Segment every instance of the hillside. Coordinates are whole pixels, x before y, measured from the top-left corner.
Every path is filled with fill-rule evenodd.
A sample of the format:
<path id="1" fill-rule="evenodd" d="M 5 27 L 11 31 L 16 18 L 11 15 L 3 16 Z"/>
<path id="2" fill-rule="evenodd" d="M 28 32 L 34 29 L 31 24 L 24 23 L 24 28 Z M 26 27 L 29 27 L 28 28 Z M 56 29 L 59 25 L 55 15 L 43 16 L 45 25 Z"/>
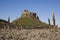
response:
<path id="1" fill-rule="evenodd" d="M 21 17 L 17 19 L 12 22 L 13 25 L 21 25 L 25 28 L 30 28 L 39 27 L 43 28 L 43 27 L 47 28 L 45 27 L 49 27 L 48 24 L 45 23 L 40 20 L 39 21 L 39 17 L 35 15 L 37 14 L 35 13 L 30 12 L 30 15 L 28 11 L 24 10 L 24 11 L 21 16 Z"/>

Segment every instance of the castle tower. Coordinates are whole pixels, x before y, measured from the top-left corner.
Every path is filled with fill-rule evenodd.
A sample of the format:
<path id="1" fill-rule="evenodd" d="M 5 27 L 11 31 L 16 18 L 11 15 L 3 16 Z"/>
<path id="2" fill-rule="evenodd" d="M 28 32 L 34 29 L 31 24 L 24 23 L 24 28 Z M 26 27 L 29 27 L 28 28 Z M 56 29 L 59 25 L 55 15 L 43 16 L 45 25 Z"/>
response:
<path id="1" fill-rule="evenodd" d="M 23 10 L 23 14 L 29 14 L 27 12 L 29 11 L 27 10 Z"/>
<path id="2" fill-rule="evenodd" d="M 23 10 L 22 15 L 21 17 L 24 18 L 29 16 L 29 11 L 27 10 Z"/>
<path id="3" fill-rule="evenodd" d="M 52 11 L 52 16 L 53 24 L 55 27 L 55 20 L 54 11 Z"/>

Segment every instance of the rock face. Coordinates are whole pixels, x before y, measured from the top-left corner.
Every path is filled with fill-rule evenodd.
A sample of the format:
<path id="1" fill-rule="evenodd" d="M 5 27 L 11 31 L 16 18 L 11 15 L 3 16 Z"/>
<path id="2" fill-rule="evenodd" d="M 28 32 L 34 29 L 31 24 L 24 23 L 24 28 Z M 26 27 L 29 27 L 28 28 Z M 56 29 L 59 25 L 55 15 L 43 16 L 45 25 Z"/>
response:
<path id="1" fill-rule="evenodd" d="M 54 31 L 51 32 L 47 29 L 31 29 L 27 30 L 27 29 L 20 30 L 14 29 L 10 29 L 12 30 L 5 30 L 7 31 L 1 30 L 0 31 L 0 40 L 60 40 L 60 29 L 58 29 L 58 32 L 52 32 Z"/>

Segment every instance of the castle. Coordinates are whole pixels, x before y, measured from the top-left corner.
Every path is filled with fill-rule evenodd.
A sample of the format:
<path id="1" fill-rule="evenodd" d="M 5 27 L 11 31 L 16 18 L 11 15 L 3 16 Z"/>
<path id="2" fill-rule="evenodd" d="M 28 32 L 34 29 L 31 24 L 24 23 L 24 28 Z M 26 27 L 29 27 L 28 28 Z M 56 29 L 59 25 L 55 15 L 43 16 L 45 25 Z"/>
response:
<path id="1" fill-rule="evenodd" d="M 35 26 L 37 22 L 38 24 L 40 25 L 40 21 L 38 21 L 39 19 L 40 18 L 35 14 L 37 13 L 29 12 L 28 10 L 24 10 L 22 13 L 22 14 L 20 18 L 28 18 L 31 19 L 29 18 L 34 19 L 38 19 L 38 20 L 36 21 L 38 22 L 35 21 L 33 20 L 32 23 L 31 24 L 33 24 L 35 23 Z M 0 26 L 6 26 L 9 25 L 10 27 L 10 24 L 12 25 L 14 24 L 11 24 L 10 21 L 10 17 L 8 17 L 8 21 L 2 20 L 0 18 Z M 54 28 L 54 31 L 57 27 L 57 26 L 55 22 L 55 18 L 54 11 L 52 13 L 52 19 L 53 23 L 52 28 Z M 48 28 L 49 27 L 51 27 L 50 20 L 48 17 L 48 22 L 47 26 L 49 24 Z M 18 23 L 19 22 L 19 23 L 23 23 L 25 20 L 21 22 L 19 21 L 18 20 L 13 22 L 14 23 L 16 23 L 17 21 L 17 25 Z M 43 24 L 41 25 L 44 25 L 44 23 L 42 21 Z M 30 24 L 28 25 L 32 26 Z M 16 25 L 15 25 L 13 26 L 18 26 Z M 29 23 L 28 21 L 27 24 Z M 33 22 L 33 21 L 35 22 L 33 23 Z M 26 19 L 26 20 L 27 20 L 28 19 Z M 30 21 L 31 21 L 31 20 L 30 19 Z M 24 24 L 24 25 L 25 25 L 26 24 Z M 45 25 L 46 27 L 46 24 Z M 4 28 L 5 27 L 3 27 L 3 28 Z M 23 24 L 22 24 L 22 25 L 23 25 Z"/>
<path id="2" fill-rule="evenodd" d="M 35 14 L 37 13 L 29 12 L 28 10 L 24 10 L 22 13 L 21 19 L 22 18 L 30 18 L 35 19 L 33 18 L 39 19 L 39 17 Z"/>

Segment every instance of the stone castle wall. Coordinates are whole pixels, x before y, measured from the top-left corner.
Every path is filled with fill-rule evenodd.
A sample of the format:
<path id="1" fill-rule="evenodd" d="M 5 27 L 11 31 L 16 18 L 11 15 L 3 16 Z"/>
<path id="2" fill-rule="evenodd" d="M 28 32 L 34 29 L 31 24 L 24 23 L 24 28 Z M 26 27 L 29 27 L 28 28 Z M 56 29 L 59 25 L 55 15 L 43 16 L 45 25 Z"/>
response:
<path id="1" fill-rule="evenodd" d="M 25 18 L 25 17 L 28 18 L 35 18 L 39 19 L 39 17 L 35 14 L 37 13 L 29 12 L 28 10 L 24 10 L 22 13 L 22 16 L 20 17 Z"/>

